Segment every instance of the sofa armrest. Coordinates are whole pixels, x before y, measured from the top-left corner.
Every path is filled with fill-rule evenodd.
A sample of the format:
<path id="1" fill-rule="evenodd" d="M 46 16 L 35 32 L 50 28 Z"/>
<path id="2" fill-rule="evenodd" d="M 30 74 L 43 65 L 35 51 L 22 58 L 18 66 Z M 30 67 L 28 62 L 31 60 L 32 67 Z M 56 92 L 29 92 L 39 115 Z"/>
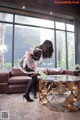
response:
<path id="1" fill-rule="evenodd" d="M 9 73 L 10 72 L 0 72 L 0 83 L 8 83 Z"/>

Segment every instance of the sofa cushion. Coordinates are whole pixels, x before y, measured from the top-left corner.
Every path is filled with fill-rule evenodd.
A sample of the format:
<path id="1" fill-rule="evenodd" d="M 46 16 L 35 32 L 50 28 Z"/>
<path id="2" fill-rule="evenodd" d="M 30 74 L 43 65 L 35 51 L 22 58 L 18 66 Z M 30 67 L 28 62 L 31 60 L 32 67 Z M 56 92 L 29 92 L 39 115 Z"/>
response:
<path id="1" fill-rule="evenodd" d="M 12 76 L 14 77 L 10 77 L 8 81 L 8 84 L 24 84 L 29 82 L 32 78 L 27 76 Z"/>
<path id="2" fill-rule="evenodd" d="M 79 71 L 75 70 L 64 70 L 63 74 L 71 75 L 78 76 L 79 76 Z"/>
<path id="3" fill-rule="evenodd" d="M 11 71 L 10 72 L 10 76 L 26 76 L 26 74 L 22 72 L 19 68 L 13 67 Z"/>
<path id="4" fill-rule="evenodd" d="M 48 68 L 47 73 L 48 71 L 48 75 L 52 75 L 61 74 L 63 73 L 63 70 L 55 68 Z"/>

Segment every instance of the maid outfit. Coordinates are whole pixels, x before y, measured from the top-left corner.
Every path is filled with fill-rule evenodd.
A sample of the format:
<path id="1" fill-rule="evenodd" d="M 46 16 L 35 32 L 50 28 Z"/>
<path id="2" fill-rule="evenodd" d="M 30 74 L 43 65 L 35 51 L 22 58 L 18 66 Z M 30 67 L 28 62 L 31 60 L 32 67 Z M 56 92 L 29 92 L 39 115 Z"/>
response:
<path id="1" fill-rule="evenodd" d="M 31 66 L 29 55 L 30 52 L 26 52 L 26 53 L 20 61 L 19 63 L 19 67 L 21 70 L 23 72 L 27 74 L 31 74 L 36 73 L 36 69 L 35 71 Z M 42 54 L 42 49 L 40 49 L 37 47 L 31 52 L 34 53 L 30 56 L 32 56 L 31 59 L 32 63 L 36 66 L 37 61 L 39 63 L 41 63 L 43 59 Z"/>

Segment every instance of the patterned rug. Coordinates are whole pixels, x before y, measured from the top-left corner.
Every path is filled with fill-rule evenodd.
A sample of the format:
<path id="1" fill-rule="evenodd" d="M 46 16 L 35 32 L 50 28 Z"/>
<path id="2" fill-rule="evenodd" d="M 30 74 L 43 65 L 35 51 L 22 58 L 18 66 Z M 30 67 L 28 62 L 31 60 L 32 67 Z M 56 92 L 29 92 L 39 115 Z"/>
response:
<path id="1" fill-rule="evenodd" d="M 44 106 L 40 105 L 39 100 L 40 99 L 34 99 L 34 102 L 27 102 L 24 98 L 24 101 L 22 95 L 24 94 L 0 94 L 0 120 L 3 120 L 3 118 L 10 118 L 5 120 L 80 120 L 80 111 L 74 112 L 73 113 L 69 112 L 56 112 L 49 109 Z M 33 98 L 32 94 L 31 97 L 32 98 Z"/>

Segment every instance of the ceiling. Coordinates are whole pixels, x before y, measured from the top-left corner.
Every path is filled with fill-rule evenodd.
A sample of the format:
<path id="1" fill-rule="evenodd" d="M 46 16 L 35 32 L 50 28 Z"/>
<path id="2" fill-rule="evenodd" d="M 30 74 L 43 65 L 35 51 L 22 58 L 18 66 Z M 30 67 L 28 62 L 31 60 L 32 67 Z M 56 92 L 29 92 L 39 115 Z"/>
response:
<path id="1" fill-rule="evenodd" d="M 49 12 L 52 11 L 54 15 L 56 13 L 69 15 L 72 16 L 70 15 L 75 16 L 80 16 L 80 4 L 56 4 L 55 1 L 59 2 L 62 1 L 62 0 L 0 0 L 0 7 L 5 7 L 3 6 L 11 8 L 22 9 L 23 6 L 25 6 L 25 10 L 35 11 L 36 12 L 45 12 L 45 13 L 49 11 Z M 71 0 L 66 0 L 67 1 L 73 1 Z M 75 1 L 80 1 L 78 0 L 73 0 Z M 64 2 L 65 0 L 63 0 Z"/>

